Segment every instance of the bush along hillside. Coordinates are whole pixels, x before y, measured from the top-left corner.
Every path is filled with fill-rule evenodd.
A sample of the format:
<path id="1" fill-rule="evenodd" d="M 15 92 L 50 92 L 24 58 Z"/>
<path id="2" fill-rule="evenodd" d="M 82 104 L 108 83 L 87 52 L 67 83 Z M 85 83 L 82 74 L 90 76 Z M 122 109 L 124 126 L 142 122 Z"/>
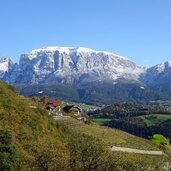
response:
<path id="1" fill-rule="evenodd" d="M 151 137 L 151 141 L 155 144 L 160 145 L 160 144 L 165 145 L 170 145 L 169 140 L 170 139 L 165 138 L 163 135 L 159 134 L 155 134 Z"/>
<path id="2" fill-rule="evenodd" d="M 112 152 L 109 145 L 93 134 L 79 133 L 64 123 L 61 125 L 47 114 L 47 112 L 44 107 L 27 98 L 19 96 L 14 88 L 0 81 L 0 171 L 23 170 L 59 171 L 95 171 L 131 170 L 137 170 L 137 168 L 152 168 L 147 164 L 145 165 L 146 161 L 146 157 L 140 156 L 139 157 L 140 162 L 135 161 L 136 157 L 125 155 L 121 153 Z M 151 159 L 156 162 L 161 160 L 161 156 L 151 156 Z M 145 161 L 142 165 L 142 160 Z M 153 168 L 155 171 L 155 166 Z"/>

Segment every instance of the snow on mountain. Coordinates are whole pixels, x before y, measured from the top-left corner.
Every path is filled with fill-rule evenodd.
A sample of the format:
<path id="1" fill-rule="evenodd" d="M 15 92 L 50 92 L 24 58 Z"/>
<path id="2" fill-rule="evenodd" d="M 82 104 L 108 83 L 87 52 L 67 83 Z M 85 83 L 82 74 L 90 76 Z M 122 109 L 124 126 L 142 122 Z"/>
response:
<path id="1" fill-rule="evenodd" d="M 135 63 L 126 58 L 110 52 L 98 51 L 92 49 L 80 47 L 79 48 L 71 47 L 44 47 L 33 50 L 29 53 L 22 54 L 20 58 L 19 64 L 13 63 L 10 58 L 6 57 L 0 59 L 0 78 L 8 83 L 16 86 L 19 90 L 21 94 L 30 96 L 31 95 L 48 95 L 51 97 L 62 97 L 68 99 L 88 101 L 94 103 L 97 99 L 97 103 L 111 103 L 121 101 L 134 101 L 145 102 L 149 100 L 168 99 L 168 95 L 171 95 L 171 60 L 147 69 L 136 65 Z M 55 84 L 57 83 L 65 83 L 63 84 Z M 69 94 L 68 91 L 73 93 Z"/>
<path id="2" fill-rule="evenodd" d="M 12 68 L 13 64 L 11 59 L 7 57 L 4 57 L 0 59 L 0 79 L 2 79 L 4 77 L 5 73 L 6 73 Z"/>
<path id="3" fill-rule="evenodd" d="M 111 55 L 118 56 L 118 57 L 126 59 L 126 57 L 120 56 L 110 52 L 104 51 L 97 51 L 89 48 L 81 47 L 77 48 L 73 47 L 59 47 L 53 46 L 55 47 L 50 46 L 52 47 L 44 47 L 37 49 L 31 51 L 31 56 L 33 57 L 37 55 L 37 53 L 39 53 L 41 51 L 48 52 L 52 52 L 59 51 L 61 53 L 65 53 L 69 54 L 75 51 L 82 53 L 102 53 L 107 55 Z"/>
<path id="4" fill-rule="evenodd" d="M 36 49 L 27 54 L 22 54 L 20 58 L 19 65 L 15 65 L 14 69 L 9 71 L 8 65 L 4 62 L 0 62 L 0 69 L 8 73 L 4 78 L 8 83 L 15 84 L 13 83 L 20 84 L 49 83 L 49 82 L 70 83 L 72 84 L 79 83 L 95 81 L 115 81 L 123 79 L 130 80 L 138 81 L 140 74 L 144 72 L 143 68 L 137 66 L 137 65 L 126 58 L 109 52 L 100 51 L 96 51 L 91 49 L 81 47 L 77 48 L 71 47 L 41 47 L 43 48 Z M 1 77 L 4 77 L 3 73 Z"/>
<path id="5" fill-rule="evenodd" d="M 171 78 L 171 60 L 169 60 L 165 62 L 157 65 L 148 69 L 147 70 L 143 75 L 142 77 L 142 81 L 146 84 L 153 87 L 161 87 L 162 85 L 166 85 L 164 86 L 168 87 L 170 86 Z"/>

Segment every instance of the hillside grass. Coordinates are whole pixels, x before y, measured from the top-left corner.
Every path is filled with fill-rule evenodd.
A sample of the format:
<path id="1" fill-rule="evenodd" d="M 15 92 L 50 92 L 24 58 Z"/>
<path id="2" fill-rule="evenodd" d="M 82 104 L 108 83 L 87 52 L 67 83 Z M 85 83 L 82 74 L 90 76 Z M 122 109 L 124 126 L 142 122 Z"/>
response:
<path id="1" fill-rule="evenodd" d="M 72 118 L 68 118 L 70 119 L 63 119 L 57 120 L 57 123 L 61 125 L 67 125 L 68 128 L 74 131 L 78 131 L 77 132 L 86 134 L 94 136 L 102 140 L 110 146 L 113 145 L 119 146 L 132 148 L 146 150 L 159 150 L 159 148 L 153 144 L 148 140 L 138 137 L 135 136 L 120 130 L 116 129 L 109 128 L 97 125 L 98 124 L 93 123 L 89 125 L 83 123 Z"/>
<path id="2" fill-rule="evenodd" d="M 140 154 L 130 153 L 118 152 L 114 152 L 114 154 L 112 155 L 119 156 L 120 156 L 120 158 L 123 164 L 124 165 L 128 163 L 130 163 L 130 161 L 133 161 L 134 164 L 132 165 L 137 166 L 136 171 L 141 171 L 143 170 L 148 171 L 146 170 L 153 171 L 161 171 L 159 170 L 163 171 L 165 166 L 165 161 L 167 161 L 165 157 L 166 156 L 160 156 L 148 155 Z M 130 171 L 132 171 L 131 168 Z"/>
<path id="3" fill-rule="evenodd" d="M 70 119 L 63 119 L 57 120 L 58 125 L 63 126 L 61 125 L 65 126 L 72 131 L 93 136 L 101 140 L 108 145 L 109 149 L 113 145 L 122 147 L 126 147 L 135 149 L 148 150 L 161 150 L 158 146 L 154 145 L 151 141 L 140 138 L 120 130 L 104 127 L 94 123 L 89 125 L 83 123 L 72 118 L 68 118 Z M 164 161 L 166 160 L 165 156 L 147 155 L 143 154 L 139 154 L 122 152 L 113 152 L 113 154 L 117 159 L 118 157 L 118 162 L 122 162 L 120 164 L 125 166 L 127 168 L 126 171 L 129 167 L 128 166 L 130 162 L 135 166 L 139 168 L 143 166 L 147 171 L 150 167 L 152 171 L 153 170 L 156 170 L 163 166 Z"/>
<path id="4" fill-rule="evenodd" d="M 166 121 L 171 119 L 171 115 L 166 114 L 168 115 L 164 114 L 153 114 L 150 116 L 154 116 L 157 118 L 145 118 L 145 116 L 140 116 L 140 118 L 142 118 L 147 125 L 148 126 L 158 125 Z"/>
<path id="5" fill-rule="evenodd" d="M 54 166 L 58 165 L 58 167 L 63 167 L 66 160 L 68 156 L 66 147 L 64 146 L 66 142 L 66 137 L 64 133 L 60 129 L 55 127 L 55 122 L 53 119 L 49 118 L 46 110 L 44 110 L 43 106 L 40 106 L 33 102 L 31 99 L 19 96 L 16 91 L 13 87 L 5 84 L 4 82 L 0 81 L 0 130 L 3 131 L 7 134 L 13 138 L 11 144 L 15 147 L 17 155 L 17 161 L 15 162 L 16 168 L 13 170 L 33 170 L 33 168 L 39 168 L 38 171 L 43 169 L 41 162 L 46 163 L 49 167 Z M 1 155 L 0 160 L 1 165 L 6 165 L 5 159 Z M 37 106 L 34 109 L 30 106 Z M 54 153 L 51 152 L 53 148 Z M 61 158 L 62 164 L 60 160 L 57 160 Z M 57 153 L 59 157 L 56 157 Z M 0 156 L 2 153 L 0 151 Z M 56 165 L 53 164 L 57 163 Z"/>

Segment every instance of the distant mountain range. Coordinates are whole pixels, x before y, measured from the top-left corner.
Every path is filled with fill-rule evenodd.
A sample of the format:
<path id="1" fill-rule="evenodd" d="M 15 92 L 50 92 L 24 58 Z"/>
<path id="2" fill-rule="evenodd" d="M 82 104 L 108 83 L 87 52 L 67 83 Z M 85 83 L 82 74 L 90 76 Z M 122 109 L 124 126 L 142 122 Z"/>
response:
<path id="1" fill-rule="evenodd" d="M 33 96 L 34 95 L 42 96 L 47 95 L 51 97 L 56 97 L 63 98 L 66 100 L 72 100 L 96 103 L 109 103 L 121 101 L 126 102 L 130 101 L 137 102 L 146 102 L 153 100 L 170 99 L 171 93 L 171 60 L 147 69 L 136 65 L 135 63 L 124 57 L 108 52 L 91 50 L 87 48 L 59 47 L 44 47 L 39 49 L 33 50 L 28 54 L 22 54 L 20 58 L 19 64 L 13 63 L 11 59 L 7 57 L 0 59 L 0 78 L 9 84 L 15 85 L 19 90 L 21 94 Z"/>

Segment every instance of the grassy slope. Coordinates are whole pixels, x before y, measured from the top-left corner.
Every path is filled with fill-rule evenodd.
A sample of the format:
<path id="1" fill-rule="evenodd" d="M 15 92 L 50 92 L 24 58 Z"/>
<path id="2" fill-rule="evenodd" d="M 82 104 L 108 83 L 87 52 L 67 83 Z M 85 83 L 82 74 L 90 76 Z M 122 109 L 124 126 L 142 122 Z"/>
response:
<path id="1" fill-rule="evenodd" d="M 98 125 L 93 123 L 94 124 L 88 125 L 81 122 L 71 118 L 72 119 L 67 119 L 57 120 L 58 123 L 67 125 L 70 129 L 83 133 L 84 133 L 98 137 L 100 139 L 101 139 L 110 145 L 116 145 L 126 147 L 141 149 L 146 150 L 158 150 L 158 147 L 154 145 L 149 141 L 142 138 L 137 137 L 123 131 L 116 129 L 109 128 L 105 127 L 99 126 Z"/>
<path id="2" fill-rule="evenodd" d="M 71 118 L 72 119 L 69 119 L 57 120 L 58 124 L 61 125 L 67 125 L 67 127 L 71 130 L 75 132 L 76 131 L 80 133 L 85 134 L 92 135 L 102 140 L 110 146 L 111 145 L 115 145 L 125 147 L 140 149 L 145 150 L 160 150 L 157 146 L 153 144 L 149 141 L 142 138 L 137 137 L 123 131 L 100 126 L 96 124 L 87 125 L 81 122 Z M 113 155 L 117 156 L 118 159 L 118 155 L 123 164 L 129 161 L 133 162 L 135 165 L 139 165 L 140 162 L 143 166 L 152 167 L 157 167 L 162 165 L 165 158 L 165 156 L 160 156 L 146 155 L 130 153 L 116 152 L 114 152 Z"/>
<path id="3" fill-rule="evenodd" d="M 36 165 L 37 160 L 38 156 L 35 155 L 40 155 L 40 152 L 46 144 L 54 144 L 59 145 L 61 149 L 64 148 L 65 141 L 63 132 L 55 127 L 55 122 L 47 116 L 46 111 L 39 106 L 35 110 L 29 106 L 36 105 L 34 102 L 26 98 L 18 96 L 14 89 L 10 86 L 7 85 L 0 81 L 0 130 L 4 130 L 9 132 L 11 136 L 12 134 L 13 143 L 16 147 L 19 159 L 19 165 L 23 168 L 29 168 Z"/>

